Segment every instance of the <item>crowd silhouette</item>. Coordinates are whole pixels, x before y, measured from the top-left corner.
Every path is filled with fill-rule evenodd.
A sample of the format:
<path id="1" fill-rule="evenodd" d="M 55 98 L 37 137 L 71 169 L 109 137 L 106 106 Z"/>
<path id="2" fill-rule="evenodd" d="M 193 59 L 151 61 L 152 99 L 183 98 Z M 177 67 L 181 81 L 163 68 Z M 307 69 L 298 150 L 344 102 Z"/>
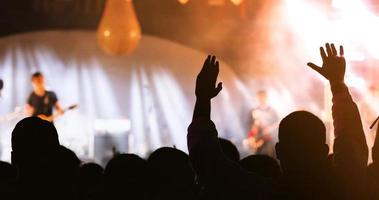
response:
<path id="1" fill-rule="evenodd" d="M 237 148 L 232 142 L 218 137 L 217 129 L 211 118 L 211 102 L 222 90 L 222 83 L 217 83 L 219 64 L 215 56 L 208 56 L 196 80 L 195 94 L 196 98 L 192 121 L 188 128 L 187 141 L 189 155 L 173 147 L 162 147 L 151 153 L 146 160 L 134 154 L 117 154 L 108 162 L 105 168 L 95 163 L 82 163 L 74 152 L 60 144 L 57 131 L 53 124 L 36 117 L 29 117 L 18 122 L 13 131 L 11 140 L 12 148 L 11 163 L 0 162 L 0 193 L 2 199 L 70 199 L 87 200 L 110 199 L 136 199 L 143 200 L 186 199 L 190 200 L 215 199 L 373 199 L 379 199 L 379 138 L 376 138 L 372 151 L 373 161 L 368 167 L 368 149 L 358 107 L 354 102 L 344 81 L 346 66 L 342 45 L 338 52 L 334 44 L 327 44 L 319 49 L 323 63 L 321 67 L 309 62 L 309 67 L 329 81 L 332 94 L 332 112 L 335 138 L 333 148 L 333 154 L 329 155 L 329 147 L 326 143 L 326 126 L 316 115 L 306 111 L 295 111 L 289 114 L 280 121 L 278 135 L 279 141 L 275 146 L 277 160 L 265 155 L 251 155 L 241 159 Z"/>

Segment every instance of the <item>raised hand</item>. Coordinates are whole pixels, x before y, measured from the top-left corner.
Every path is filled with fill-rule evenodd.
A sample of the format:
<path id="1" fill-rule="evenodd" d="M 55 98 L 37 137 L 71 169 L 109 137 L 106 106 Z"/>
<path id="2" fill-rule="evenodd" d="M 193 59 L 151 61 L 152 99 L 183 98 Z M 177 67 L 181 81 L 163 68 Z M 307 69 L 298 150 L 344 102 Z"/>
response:
<path id="1" fill-rule="evenodd" d="M 196 84 L 196 88 L 195 92 L 197 99 L 205 100 L 209 100 L 218 95 L 218 94 L 222 89 L 222 82 L 218 83 L 216 88 L 216 83 L 219 72 L 219 62 L 217 61 L 215 56 L 211 56 L 209 55 L 205 61 L 203 67 L 197 77 Z"/>
<path id="2" fill-rule="evenodd" d="M 313 63 L 307 63 L 307 65 L 322 75 L 332 83 L 343 82 L 344 80 L 346 64 L 344 56 L 344 53 L 343 46 L 340 46 L 340 49 L 339 56 L 333 42 L 330 46 L 327 42 L 325 46 L 326 48 L 326 54 L 323 47 L 320 47 L 320 52 L 323 62 L 322 67 L 318 66 Z"/>

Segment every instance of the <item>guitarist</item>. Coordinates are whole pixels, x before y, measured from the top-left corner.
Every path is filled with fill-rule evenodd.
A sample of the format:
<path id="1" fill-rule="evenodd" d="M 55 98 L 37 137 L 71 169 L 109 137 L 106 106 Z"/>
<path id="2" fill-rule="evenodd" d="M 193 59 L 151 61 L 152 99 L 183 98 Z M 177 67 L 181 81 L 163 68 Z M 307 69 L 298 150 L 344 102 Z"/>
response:
<path id="1" fill-rule="evenodd" d="M 32 116 L 37 116 L 43 119 L 52 122 L 53 120 L 53 110 L 54 108 L 56 113 L 54 116 L 63 115 L 64 111 L 60 105 L 57 97 L 55 93 L 51 91 L 46 90 L 45 85 L 45 80 L 43 75 L 41 72 L 37 72 L 32 75 L 31 80 L 33 91 L 30 95 L 27 101 L 26 107 L 26 111 L 27 115 Z"/>
<path id="2" fill-rule="evenodd" d="M 248 134 L 247 142 L 251 149 L 257 154 L 262 154 L 274 157 L 274 149 L 272 141 L 273 135 L 278 125 L 278 118 L 277 114 L 273 108 L 268 105 L 267 98 L 267 92 L 264 90 L 262 90 L 257 93 L 258 106 L 251 111 L 251 116 L 252 122 L 250 131 Z"/>

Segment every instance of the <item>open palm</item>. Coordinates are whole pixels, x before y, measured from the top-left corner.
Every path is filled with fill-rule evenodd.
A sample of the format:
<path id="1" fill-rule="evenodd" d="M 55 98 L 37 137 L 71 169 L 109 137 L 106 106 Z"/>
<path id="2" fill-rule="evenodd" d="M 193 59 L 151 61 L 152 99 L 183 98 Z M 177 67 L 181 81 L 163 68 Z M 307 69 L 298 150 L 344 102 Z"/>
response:
<path id="1" fill-rule="evenodd" d="M 320 52 L 323 62 L 322 67 L 317 66 L 313 63 L 308 63 L 309 68 L 310 67 L 322 75 L 331 82 L 343 82 L 345 74 L 346 64 L 344 56 L 344 51 L 342 46 L 340 46 L 340 49 L 339 56 L 333 42 L 330 46 L 327 42 L 325 46 L 326 48 L 326 53 L 324 48 L 320 46 Z"/>
<path id="2" fill-rule="evenodd" d="M 218 94 L 222 89 L 222 82 L 218 83 L 216 88 L 216 83 L 219 72 L 219 62 L 217 61 L 215 56 L 208 56 L 204 63 L 203 67 L 197 77 L 196 84 L 196 97 L 199 99 L 209 100 L 218 95 Z"/>

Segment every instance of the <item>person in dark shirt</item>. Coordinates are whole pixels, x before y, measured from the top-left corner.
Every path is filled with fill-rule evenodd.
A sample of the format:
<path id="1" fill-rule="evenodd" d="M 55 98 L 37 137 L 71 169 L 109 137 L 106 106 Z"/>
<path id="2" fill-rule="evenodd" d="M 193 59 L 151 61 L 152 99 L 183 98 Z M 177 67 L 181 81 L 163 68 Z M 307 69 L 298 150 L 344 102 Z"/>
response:
<path id="1" fill-rule="evenodd" d="M 53 121 L 53 119 L 59 115 L 62 115 L 64 112 L 62 108 L 59 103 L 58 99 L 55 93 L 51 91 L 46 90 L 45 86 L 45 82 L 43 74 L 39 72 L 35 72 L 32 76 L 31 80 L 33 88 L 33 92 L 29 96 L 26 107 L 26 111 L 29 116 L 37 116 L 45 120 L 49 121 Z M 53 111 L 54 107 L 57 113 L 53 115 Z"/>

